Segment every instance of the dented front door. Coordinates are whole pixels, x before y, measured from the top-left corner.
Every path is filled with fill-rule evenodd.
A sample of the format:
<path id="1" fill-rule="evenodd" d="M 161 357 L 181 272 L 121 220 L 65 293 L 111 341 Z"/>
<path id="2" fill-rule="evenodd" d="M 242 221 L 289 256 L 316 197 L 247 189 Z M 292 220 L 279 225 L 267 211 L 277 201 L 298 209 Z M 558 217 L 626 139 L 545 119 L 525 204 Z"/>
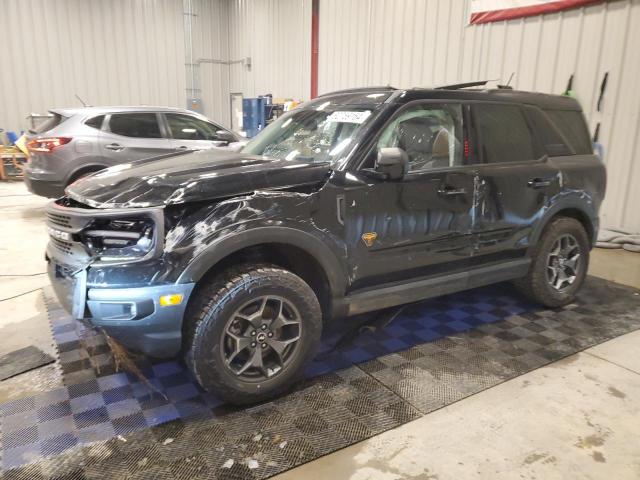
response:
<path id="1" fill-rule="evenodd" d="M 373 180 L 365 174 L 352 174 L 352 186 L 344 190 L 344 224 L 346 241 L 349 251 L 352 289 L 415 278 L 421 276 L 448 272 L 460 268 L 468 261 L 473 252 L 474 188 L 474 173 L 471 167 L 458 167 L 449 170 L 409 173 L 400 181 Z"/>

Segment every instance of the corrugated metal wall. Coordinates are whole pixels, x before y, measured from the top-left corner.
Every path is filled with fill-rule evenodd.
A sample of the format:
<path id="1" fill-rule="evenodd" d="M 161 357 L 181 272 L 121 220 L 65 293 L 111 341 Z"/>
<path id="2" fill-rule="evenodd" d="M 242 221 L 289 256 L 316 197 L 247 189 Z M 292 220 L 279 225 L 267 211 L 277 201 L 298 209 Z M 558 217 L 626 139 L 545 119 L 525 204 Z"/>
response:
<path id="1" fill-rule="evenodd" d="M 192 0 L 193 16 L 193 25 L 192 32 L 194 61 L 203 60 L 228 61 L 229 39 L 229 0 Z M 207 116 L 227 126 L 230 125 L 229 68 L 226 64 L 201 61 L 195 72 L 196 78 L 196 83 L 200 90 L 196 94 L 202 99 L 203 111 Z M 184 39 L 182 38 L 178 41 L 183 45 Z"/>
<path id="2" fill-rule="evenodd" d="M 2 0 L 3 26 L 3 66 L 0 70 L 0 128 L 16 130 L 29 127 L 25 118 L 30 112 L 45 113 L 50 107 L 80 106 L 75 93 L 92 105 L 160 105 L 185 107 L 191 76 L 185 64 L 191 62 L 186 51 L 184 12 L 188 11 L 189 0 Z M 197 64 L 194 96 L 202 98 L 204 114 L 229 126 L 230 120 L 230 92 L 240 92 L 248 97 L 271 92 L 277 97 L 308 98 L 310 81 L 310 40 L 311 0 L 192 0 L 193 61 Z M 226 62 L 240 59 L 251 56 L 252 64 L 250 70 L 242 65 L 196 61 L 202 59 Z"/>
<path id="3" fill-rule="evenodd" d="M 516 88 L 554 93 L 563 93 L 571 73 L 575 75 L 573 90 L 582 104 L 593 131 L 597 122 L 601 122 L 600 141 L 604 144 L 609 183 L 602 219 L 604 226 L 619 226 L 640 232 L 640 150 L 637 146 L 640 129 L 640 8 L 640 0 L 620 0 L 555 14 L 474 26 L 467 26 L 469 0 L 321 0 L 320 21 L 319 92 L 355 86 L 391 84 L 400 87 L 425 86 L 480 79 L 500 79 L 505 83 L 513 72 L 512 85 Z M 609 79 L 601 113 L 595 110 L 603 75 L 608 70 Z"/>
<path id="4" fill-rule="evenodd" d="M 234 61 L 250 56 L 252 63 L 250 71 L 240 64 L 232 64 L 230 73 L 231 91 L 244 93 L 245 97 L 271 93 L 276 97 L 288 97 L 296 99 L 308 99 L 310 91 L 310 50 L 311 0 L 231 0 L 229 16 L 229 59 Z"/>
<path id="5" fill-rule="evenodd" d="M 92 105 L 145 104 L 185 107 L 185 85 L 182 0 L 2 0 L 2 66 L 0 70 L 0 127 L 8 129 L 26 128 L 29 124 L 24 118 L 31 112 L 46 113 L 47 109 L 56 106 L 79 106 L 75 93 Z"/>

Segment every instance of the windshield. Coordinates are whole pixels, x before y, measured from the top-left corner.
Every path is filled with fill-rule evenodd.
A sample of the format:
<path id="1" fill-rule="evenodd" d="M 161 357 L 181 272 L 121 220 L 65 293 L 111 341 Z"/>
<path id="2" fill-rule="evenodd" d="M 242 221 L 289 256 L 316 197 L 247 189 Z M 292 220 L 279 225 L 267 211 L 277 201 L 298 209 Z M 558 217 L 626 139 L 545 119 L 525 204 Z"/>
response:
<path id="1" fill-rule="evenodd" d="M 377 113 L 373 107 L 357 107 L 344 105 L 343 108 L 322 109 L 322 105 L 316 109 L 307 109 L 295 110 L 274 122 L 245 146 L 242 152 L 254 155 L 260 155 L 280 159 L 313 162 L 334 162 L 350 151 L 349 147 L 355 144 L 355 138 L 365 125 L 369 123 Z"/>

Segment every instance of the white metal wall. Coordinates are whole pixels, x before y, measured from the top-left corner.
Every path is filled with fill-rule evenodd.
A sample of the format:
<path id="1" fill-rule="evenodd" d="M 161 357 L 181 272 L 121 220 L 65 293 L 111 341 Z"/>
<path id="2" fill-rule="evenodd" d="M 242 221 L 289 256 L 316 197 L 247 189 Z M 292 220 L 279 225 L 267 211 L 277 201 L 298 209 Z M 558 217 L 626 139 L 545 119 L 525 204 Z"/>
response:
<path id="1" fill-rule="evenodd" d="M 193 61 L 207 59 L 215 62 L 201 62 L 196 69 L 196 95 L 202 99 L 204 114 L 227 125 L 230 121 L 230 92 L 239 92 L 248 97 L 271 92 L 275 97 L 308 98 L 310 82 L 310 42 L 311 0 L 152 0 L 0 0 L 4 22 L 2 64 L 0 71 L 0 128 L 17 130 L 29 127 L 25 118 L 30 112 L 45 113 L 51 107 L 80 106 L 75 93 L 92 105 L 160 105 L 185 107 L 191 77 L 185 65 L 189 62 L 184 20 L 190 2 L 192 11 Z M 251 56 L 252 64 L 250 70 L 239 64 L 221 64 Z"/>
<path id="2" fill-rule="evenodd" d="M 244 93 L 245 97 L 271 93 L 276 97 L 285 97 L 297 99 L 308 99 L 310 92 L 310 53 L 311 19 L 311 0 L 230 0 L 229 23 L 229 60 L 239 60 L 245 57 L 251 57 L 252 64 L 250 71 L 240 64 L 233 64 L 230 69 L 230 91 Z"/>
<path id="3" fill-rule="evenodd" d="M 80 106 L 75 93 L 92 105 L 111 105 L 140 104 L 176 106 L 185 107 L 185 85 L 182 0 L 2 0 L 2 65 L 0 69 L 0 127 L 8 129 L 27 128 L 29 123 L 24 118 L 31 112 L 45 113 L 49 107 Z"/>
<path id="4" fill-rule="evenodd" d="M 620 0 L 555 14 L 474 26 L 467 26 L 469 0 L 320 0 L 319 91 L 324 92 L 347 87 L 389 84 L 400 87 L 425 86 L 481 79 L 500 79 L 504 82 L 514 73 L 512 84 L 516 88 L 554 93 L 563 93 L 572 72 L 574 76 L 573 90 L 582 104 L 593 131 L 597 122 L 601 121 L 600 140 L 605 145 L 605 158 L 608 168 L 608 191 L 602 214 L 603 226 L 618 226 L 640 232 L 640 150 L 637 146 L 640 129 L 640 0 Z M 595 110 L 603 73 L 609 71 L 609 79 L 601 113 Z"/>
<path id="5" fill-rule="evenodd" d="M 192 0 L 193 16 L 193 59 L 196 63 L 199 60 L 228 61 L 229 49 L 229 0 Z M 195 94 L 202 99 L 203 111 L 209 117 L 227 126 L 230 124 L 229 70 L 229 66 L 223 63 L 210 63 L 205 61 L 199 63 L 196 73 L 196 82 L 201 90 Z M 179 44 L 183 44 L 182 37 Z M 187 75 L 188 82 L 190 77 Z"/>

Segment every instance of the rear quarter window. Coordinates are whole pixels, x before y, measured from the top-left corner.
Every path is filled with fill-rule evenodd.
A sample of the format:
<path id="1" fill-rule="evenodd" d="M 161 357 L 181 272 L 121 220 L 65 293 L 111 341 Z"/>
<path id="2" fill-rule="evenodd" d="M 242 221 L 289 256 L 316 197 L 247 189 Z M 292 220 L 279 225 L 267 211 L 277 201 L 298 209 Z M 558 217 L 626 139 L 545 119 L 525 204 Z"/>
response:
<path id="1" fill-rule="evenodd" d="M 91 118 L 85 121 L 85 125 L 100 130 L 102 126 L 105 116 L 106 115 L 100 115 Z"/>
<path id="2" fill-rule="evenodd" d="M 574 152 L 569 143 L 557 128 L 542 110 L 534 106 L 525 106 L 525 113 L 544 149 L 547 155 L 551 157 L 572 155 Z"/>
<path id="3" fill-rule="evenodd" d="M 551 121 L 564 137 L 576 154 L 592 154 L 593 152 L 591 140 L 583 114 L 579 111 L 563 110 L 544 110 Z"/>

